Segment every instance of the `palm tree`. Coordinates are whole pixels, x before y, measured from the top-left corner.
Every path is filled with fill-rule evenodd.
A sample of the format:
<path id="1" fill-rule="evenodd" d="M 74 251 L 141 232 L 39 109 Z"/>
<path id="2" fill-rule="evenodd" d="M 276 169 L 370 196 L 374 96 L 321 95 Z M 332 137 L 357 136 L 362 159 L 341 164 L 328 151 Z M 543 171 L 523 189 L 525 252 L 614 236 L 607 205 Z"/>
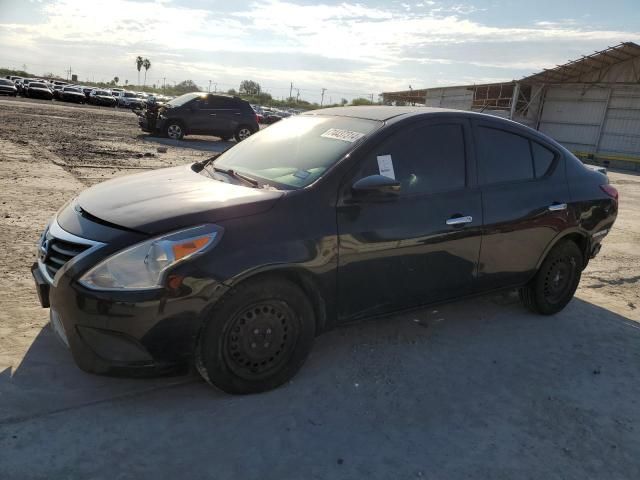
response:
<path id="1" fill-rule="evenodd" d="M 143 62 L 143 66 L 145 70 L 144 79 L 144 84 L 146 87 L 146 77 L 148 69 L 151 67 L 151 62 L 148 60 L 150 59 L 145 58 Z"/>
<path id="2" fill-rule="evenodd" d="M 138 72 L 138 84 L 139 86 L 139 81 L 140 71 L 144 63 L 144 59 L 140 56 L 137 56 L 135 61 Z"/>

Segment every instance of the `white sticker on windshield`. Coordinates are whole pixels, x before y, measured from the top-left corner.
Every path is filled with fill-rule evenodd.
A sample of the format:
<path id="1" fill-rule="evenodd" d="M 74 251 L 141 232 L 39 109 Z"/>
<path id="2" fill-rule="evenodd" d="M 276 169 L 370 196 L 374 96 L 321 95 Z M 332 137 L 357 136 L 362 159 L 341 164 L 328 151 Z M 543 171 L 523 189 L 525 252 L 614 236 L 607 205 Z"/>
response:
<path id="1" fill-rule="evenodd" d="M 391 155 L 378 155 L 377 159 L 379 170 L 380 175 L 395 179 L 394 169 Z"/>
<path id="2" fill-rule="evenodd" d="M 340 129 L 331 128 L 322 134 L 321 137 L 330 138 L 347 142 L 352 143 L 363 137 L 364 135 L 363 133 L 352 131 Z"/>

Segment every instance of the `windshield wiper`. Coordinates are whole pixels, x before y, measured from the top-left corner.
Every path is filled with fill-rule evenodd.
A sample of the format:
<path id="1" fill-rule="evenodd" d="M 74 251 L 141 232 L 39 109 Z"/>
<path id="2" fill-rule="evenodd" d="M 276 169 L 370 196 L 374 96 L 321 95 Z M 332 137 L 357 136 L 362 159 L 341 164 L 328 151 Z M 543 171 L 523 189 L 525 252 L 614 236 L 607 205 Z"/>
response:
<path id="1" fill-rule="evenodd" d="M 238 179 L 255 188 L 259 187 L 259 182 L 254 179 L 236 171 L 232 169 L 226 169 L 214 166 L 213 165 L 213 170 L 227 175 L 234 178 Z"/>

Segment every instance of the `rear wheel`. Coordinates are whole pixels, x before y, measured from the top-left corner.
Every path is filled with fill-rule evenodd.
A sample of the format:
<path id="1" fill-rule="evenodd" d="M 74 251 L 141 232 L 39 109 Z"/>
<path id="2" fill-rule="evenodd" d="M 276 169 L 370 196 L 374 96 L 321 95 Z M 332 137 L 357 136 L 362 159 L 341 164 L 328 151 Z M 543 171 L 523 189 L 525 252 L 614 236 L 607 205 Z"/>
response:
<path id="1" fill-rule="evenodd" d="M 556 245 L 548 254 L 536 275 L 530 284 L 520 289 L 520 297 L 525 306 L 536 313 L 547 315 L 555 314 L 563 309 L 571 300 L 578 286 L 581 276 L 583 261 L 583 256 L 577 245 L 568 239 Z"/>
<path id="2" fill-rule="evenodd" d="M 301 289 L 289 281 L 273 278 L 268 281 L 263 280 L 249 281 L 233 288 L 215 307 L 203 328 L 195 354 L 195 363 L 199 372 L 206 381 L 228 393 L 243 394 L 263 392 L 277 387 L 292 378 L 302 365 L 309 353 L 315 336 L 315 320 L 312 307 Z"/>
<path id="3" fill-rule="evenodd" d="M 181 140 L 184 136 L 184 130 L 181 124 L 177 122 L 170 121 L 167 125 L 165 131 L 167 137 L 176 140 Z"/>
<path id="4" fill-rule="evenodd" d="M 253 132 L 250 127 L 244 126 L 239 126 L 234 135 L 237 142 L 240 142 L 251 136 Z"/>

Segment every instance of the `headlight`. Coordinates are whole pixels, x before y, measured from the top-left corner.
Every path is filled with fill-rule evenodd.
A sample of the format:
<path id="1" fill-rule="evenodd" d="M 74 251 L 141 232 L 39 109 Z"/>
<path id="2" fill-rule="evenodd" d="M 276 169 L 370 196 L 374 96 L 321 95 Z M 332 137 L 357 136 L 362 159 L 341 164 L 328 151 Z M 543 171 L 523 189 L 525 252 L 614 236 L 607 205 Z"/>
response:
<path id="1" fill-rule="evenodd" d="M 202 225 L 162 236 L 143 242 L 121 251 L 103 260 L 81 277 L 80 283 L 89 288 L 99 290 L 136 290 L 151 289 L 161 287 L 166 271 L 179 263 L 202 253 L 218 242 L 223 232 L 221 227 L 213 225 Z"/>

